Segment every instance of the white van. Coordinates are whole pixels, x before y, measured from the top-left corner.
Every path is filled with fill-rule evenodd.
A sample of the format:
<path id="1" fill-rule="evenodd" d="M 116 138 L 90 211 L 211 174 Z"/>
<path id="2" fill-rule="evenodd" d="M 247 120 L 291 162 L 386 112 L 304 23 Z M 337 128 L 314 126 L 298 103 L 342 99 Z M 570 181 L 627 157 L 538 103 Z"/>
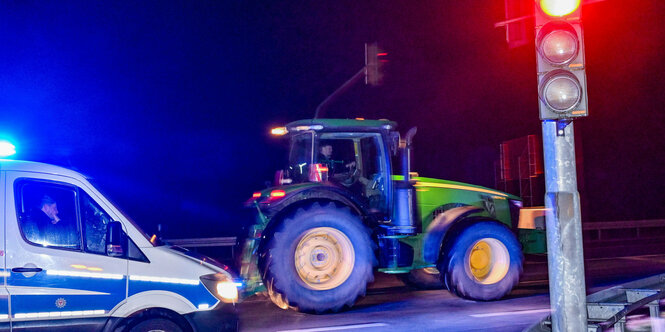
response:
<path id="1" fill-rule="evenodd" d="M 97 331 L 213 331 L 237 329 L 237 317 L 234 306 L 238 296 L 237 284 L 224 266 L 206 258 L 196 258 L 184 249 L 156 245 L 146 234 L 106 198 L 81 174 L 61 167 L 33 162 L 0 160 L 0 253 L 3 285 L 0 289 L 0 330 Z"/>

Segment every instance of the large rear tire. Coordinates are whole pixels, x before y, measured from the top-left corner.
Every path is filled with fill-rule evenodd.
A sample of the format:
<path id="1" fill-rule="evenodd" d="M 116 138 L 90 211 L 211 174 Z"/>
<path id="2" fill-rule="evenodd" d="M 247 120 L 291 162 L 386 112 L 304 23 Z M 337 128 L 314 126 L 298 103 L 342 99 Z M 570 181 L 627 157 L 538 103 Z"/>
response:
<path id="1" fill-rule="evenodd" d="M 523 259 L 519 243 L 513 233 L 505 226 L 497 222 L 483 221 L 472 225 L 463 230 L 451 243 L 444 248 L 444 254 L 438 266 L 439 271 L 443 271 L 443 281 L 450 291 L 461 297 L 474 300 L 488 301 L 499 299 L 507 295 L 518 282 L 522 271 Z"/>
<path id="2" fill-rule="evenodd" d="M 339 208 L 333 202 L 323 206 L 316 203 L 303 209 L 299 209 L 279 226 L 268 246 L 269 259 L 266 269 L 264 284 L 268 286 L 271 299 L 281 308 L 293 308 L 299 311 L 320 313 L 328 311 L 337 311 L 346 306 L 351 307 L 360 296 L 364 296 L 367 284 L 373 280 L 372 262 L 373 254 L 369 235 L 359 218 L 352 214 L 348 208 Z"/>

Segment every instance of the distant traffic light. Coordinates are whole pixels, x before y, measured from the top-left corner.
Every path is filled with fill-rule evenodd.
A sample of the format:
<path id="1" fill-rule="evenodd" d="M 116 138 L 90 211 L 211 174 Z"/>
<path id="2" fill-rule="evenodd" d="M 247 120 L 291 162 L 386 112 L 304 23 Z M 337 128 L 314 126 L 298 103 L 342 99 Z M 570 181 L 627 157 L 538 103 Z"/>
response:
<path id="1" fill-rule="evenodd" d="M 553 119 L 563 119 L 588 116 L 587 105 L 583 33 L 581 23 L 581 0 L 536 0 L 535 13 L 536 44 L 538 72 L 538 83 L 540 118 L 544 120 Z"/>
<path id="2" fill-rule="evenodd" d="M 388 53 L 382 50 L 378 47 L 377 43 L 372 43 L 370 44 L 365 44 L 365 83 L 373 86 L 377 86 L 383 83 L 384 76 L 383 69 L 384 65 L 388 62 L 387 57 Z"/>

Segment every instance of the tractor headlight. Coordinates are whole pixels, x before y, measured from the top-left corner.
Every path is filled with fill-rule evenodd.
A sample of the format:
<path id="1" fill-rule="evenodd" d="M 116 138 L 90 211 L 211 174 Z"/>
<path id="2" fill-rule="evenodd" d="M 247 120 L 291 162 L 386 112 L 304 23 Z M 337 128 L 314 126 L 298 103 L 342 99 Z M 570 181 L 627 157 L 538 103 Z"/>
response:
<path id="1" fill-rule="evenodd" d="M 221 301 L 225 303 L 237 303 L 239 295 L 238 289 L 242 284 L 235 281 L 226 275 L 221 273 L 218 273 L 201 276 L 200 278 L 205 287 L 217 298 Z"/>
<path id="2" fill-rule="evenodd" d="M 518 208 L 522 208 L 523 206 L 523 202 L 520 200 L 510 200 L 511 205 L 512 205 Z"/>

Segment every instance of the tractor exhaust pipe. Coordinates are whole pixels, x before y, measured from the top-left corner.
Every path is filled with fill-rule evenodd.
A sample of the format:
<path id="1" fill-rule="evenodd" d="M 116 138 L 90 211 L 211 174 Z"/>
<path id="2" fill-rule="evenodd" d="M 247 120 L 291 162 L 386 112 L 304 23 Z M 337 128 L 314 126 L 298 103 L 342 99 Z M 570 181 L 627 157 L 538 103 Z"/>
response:
<path id="1" fill-rule="evenodd" d="M 412 139 L 415 135 L 417 131 L 417 127 L 412 127 L 407 133 L 404 139 L 404 146 L 402 152 L 402 167 L 404 178 L 404 182 L 410 183 L 410 154 L 412 147 Z"/>
<path id="2" fill-rule="evenodd" d="M 410 181 L 410 155 L 412 140 L 417 131 L 417 127 L 412 127 L 407 133 L 403 141 L 399 142 L 402 152 L 402 168 L 404 180 L 395 183 L 395 196 L 394 211 L 392 223 L 392 232 L 395 234 L 415 234 L 413 206 L 413 187 Z"/>

